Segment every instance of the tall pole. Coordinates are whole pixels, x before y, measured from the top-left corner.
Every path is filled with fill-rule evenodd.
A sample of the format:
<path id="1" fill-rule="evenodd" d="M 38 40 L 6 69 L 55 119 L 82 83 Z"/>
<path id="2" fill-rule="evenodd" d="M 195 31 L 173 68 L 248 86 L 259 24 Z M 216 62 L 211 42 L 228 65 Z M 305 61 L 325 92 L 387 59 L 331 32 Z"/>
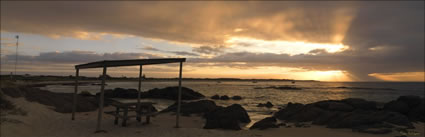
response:
<path id="1" fill-rule="evenodd" d="M 98 120 L 97 123 L 96 133 L 103 132 L 105 131 L 101 130 L 101 123 L 103 111 L 104 103 L 104 91 L 106 75 L 107 67 L 105 66 L 104 65 L 103 70 L 101 86 L 101 91 L 99 99 L 100 102 L 99 103 Z"/>
<path id="2" fill-rule="evenodd" d="M 182 68 L 183 62 L 180 62 L 179 78 L 179 82 L 178 85 L 179 83 L 178 91 L 178 95 L 177 106 L 178 104 L 177 108 L 176 121 L 176 128 L 177 128 L 181 127 L 179 125 L 179 119 L 181 107 L 181 88 L 182 72 Z"/>
<path id="3" fill-rule="evenodd" d="M 75 120 L 75 116 L 77 101 L 78 84 L 79 71 L 78 67 L 76 70 L 75 81 L 74 93 L 73 97 L 73 101 L 72 114 L 72 120 Z"/>
<path id="4" fill-rule="evenodd" d="M 140 65 L 139 70 L 139 74 L 138 89 L 137 104 L 137 118 L 136 116 L 137 120 L 141 121 L 139 120 L 141 120 L 140 115 L 141 110 L 140 106 L 141 107 L 140 105 L 141 91 L 142 72 L 142 65 Z"/>
<path id="5" fill-rule="evenodd" d="M 17 39 L 16 43 L 16 47 L 15 62 L 14 75 L 16 75 L 17 66 L 18 60 L 18 53 L 19 39 L 19 35 L 16 35 L 16 39 Z"/>

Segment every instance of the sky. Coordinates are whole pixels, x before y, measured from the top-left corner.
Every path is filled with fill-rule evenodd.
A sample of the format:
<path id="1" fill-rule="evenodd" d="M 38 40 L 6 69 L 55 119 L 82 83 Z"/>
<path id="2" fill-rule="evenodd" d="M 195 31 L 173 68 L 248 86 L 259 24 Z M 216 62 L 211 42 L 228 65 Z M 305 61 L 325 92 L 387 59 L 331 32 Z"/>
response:
<path id="1" fill-rule="evenodd" d="M 290 1 L 126 1 L 99 1 L 95 2 L 73 1 L 48 1 L 44 2 L 12 1 L 1 1 L 1 74 L 8 74 L 14 72 L 16 51 L 16 35 L 19 35 L 17 74 L 46 75 L 71 75 L 75 74 L 74 65 L 101 60 L 164 58 L 188 58 L 183 67 L 183 77 L 194 78 L 292 79 L 330 81 L 424 81 L 424 1 L 339 1 L 306 1 L 302 2 Z M 178 64 L 143 66 L 143 72 L 148 77 L 178 77 Z M 108 74 L 119 77 L 121 76 L 134 77 L 138 75 L 138 67 L 108 68 Z M 102 69 L 89 69 L 80 72 L 86 76 L 98 76 Z"/>

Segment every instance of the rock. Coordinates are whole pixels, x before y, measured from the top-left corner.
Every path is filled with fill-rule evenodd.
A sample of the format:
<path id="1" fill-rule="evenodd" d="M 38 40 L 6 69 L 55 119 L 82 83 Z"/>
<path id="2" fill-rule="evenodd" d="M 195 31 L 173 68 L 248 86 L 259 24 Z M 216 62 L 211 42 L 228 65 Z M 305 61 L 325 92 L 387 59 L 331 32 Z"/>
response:
<path id="1" fill-rule="evenodd" d="M 270 89 L 285 90 L 301 90 L 301 88 L 299 88 L 292 86 L 270 86 L 268 87 L 256 87 L 253 89 Z"/>
<path id="2" fill-rule="evenodd" d="M 287 104 L 286 108 L 280 110 L 274 114 L 274 118 L 275 117 L 278 119 L 283 120 L 287 120 L 292 116 L 297 114 L 304 106 L 304 105 L 299 103 L 295 103 L 295 104 L 290 102 L 290 103 Z"/>
<path id="3" fill-rule="evenodd" d="M 353 108 L 351 105 L 337 101 L 329 100 L 325 101 L 321 101 L 314 103 L 313 104 L 323 109 L 333 111 L 342 111 L 349 112 L 354 110 L 354 106 Z"/>
<path id="4" fill-rule="evenodd" d="M 233 104 L 233 105 L 226 107 L 219 107 L 216 109 L 212 111 L 205 114 L 204 116 L 206 119 L 206 123 L 204 127 L 206 129 L 214 129 L 219 128 L 224 129 L 239 130 L 241 129 L 239 125 L 240 122 L 244 123 L 248 123 L 251 121 L 246 111 L 241 105 L 237 104 Z"/>
<path id="5" fill-rule="evenodd" d="M 408 104 L 402 101 L 398 101 L 398 100 L 396 101 L 391 101 L 385 104 L 384 106 L 384 110 L 392 111 L 394 112 L 398 112 L 403 114 L 407 114 L 409 112 L 409 108 Z"/>
<path id="6" fill-rule="evenodd" d="M 25 99 L 31 102 L 37 102 L 41 104 L 53 107 L 53 110 L 57 112 L 64 113 L 70 113 L 72 112 L 73 104 L 72 106 L 73 98 L 73 93 L 56 93 L 31 87 L 26 87 L 22 86 L 24 87 L 10 88 L 2 88 L 2 91 L 7 95 L 14 97 L 25 97 Z M 84 112 L 93 111 L 97 109 L 98 107 L 97 101 L 95 97 L 91 96 L 92 97 L 78 95 L 78 100 L 76 106 L 76 111 L 79 112 Z"/>
<path id="7" fill-rule="evenodd" d="M 346 113 L 339 115 L 338 116 L 333 118 L 334 120 L 328 123 L 326 127 L 333 128 L 356 128 L 364 126 L 381 124 L 385 122 L 401 126 L 405 126 L 410 128 L 413 127 L 412 122 L 411 124 L 407 117 L 401 114 L 396 112 L 380 111 L 368 111 L 358 110 L 352 112 Z"/>
<path id="8" fill-rule="evenodd" d="M 249 128 L 252 129 L 258 129 L 263 130 L 269 128 L 277 128 L 280 126 L 276 125 L 277 120 L 275 119 L 277 118 L 272 117 L 269 117 L 265 118 L 253 124 L 254 125 Z"/>
<path id="9" fill-rule="evenodd" d="M 155 88 L 150 90 L 146 92 L 141 92 L 141 98 L 154 98 L 165 99 L 176 100 L 178 95 L 178 87 L 167 87 L 161 89 Z M 115 88 L 114 90 L 105 90 L 104 93 L 105 98 L 121 98 L 132 99 L 136 99 L 138 95 L 138 90 L 134 89 Z M 205 97 L 205 96 L 191 89 L 182 86 L 181 91 L 181 99 L 184 100 L 190 100 L 201 99 Z M 97 93 L 96 96 L 100 96 L 100 93 Z"/>
<path id="10" fill-rule="evenodd" d="M 82 91 L 82 92 L 78 94 L 81 96 L 95 96 L 93 95 L 87 91 Z"/>
<path id="11" fill-rule="evenodd" d="M 267 102 L 263 104 L 264 103 L 260 103 L 256 106 L 259 107 L 265 107 L 270 108 L 274 106 L 271 102 L 267 101 L 269 102 Z"/>
<path id="12" fill-rule="evenodd" d="M 220 96 L 216 94 L 217 95 L 212 96 L 211 99 L 215 99 L 216 100 L 220 99 Z"/>
<path id="13" fill-rule="evenodd" d="M 367 101 L 363 99 L 355 98 L 349 98 L 341 100 L 343 102 L 352 106 L 356 109 L 371 110 L 377 110 L 377 103 L 373 101 Z"/>
<path id="14" fill-rule="evenodd" d="M 357 132 L 365 133 L 374 134 L 387 134 L 392 132 L 392 129 L 384 128 L 374 128 L 370 129 L 365 129 L 357 130 Z"/>
<path id="15" fill-rule="evenodd" d="M 243 98 L 240 96 L 233 96 L 232 99 L 235 100 L 241 100 Z"/>
<path id="16" fill-rule="evenodd" d="M 226 95 L 224 95 L 220 97 L 220 100 L 229 100 L 230 98 Z"/>
<path id="17" fill-rule="evenodd" d="M 408 116 L 409 120 L 414 121 L 418 121 L 425 122 L 425 111 L 424 106 L 425 108 L 424 101 L 421 101 L 423 102 L 419 105 L 413 108 L 408 112 Z"/>
<path id="18" fill-rule="evenodd" d="M 400 96 L 397 100 L 397 101 L 401 101 L 406 103 L 410 108 L 412 108 L 418 105 L 420 105 L 423 100 L 424 99 L 422 99 L 418 96 Z"/>
<path id="19" fill-rule="evenodd" d="M 216 109 L 217 109 L 218 106 L 216 105 L 214 101 L 208 100 L 201 100 L 199 101 L 191 102 L 185 103 L 187 102 L 182 102 L 180 112 L 183 114 L 204 114 L 212 111 Z M 174 104 L 161 111 L 162 112 L 176 112 L 177 108 L 177 104 L 175 102 Z"/>
<path id="20" fill-rule="evenodd" d="M 265 107 L 270 108 L 274 106 L 271 102 L 268 101 L 265 105 Z"/>
<path id="21" fill-rule="evenodd" d="M 157 88 L 147 91 L 147 94 L 143 94 L 144 97 L 147 98 L 156 98 L 167 99 L 176 100 L 178 95 L 178 87 L 176 86 L 174 87 L 168 87 L 161 89 L 157 89 Z M 181 87 L 181 99 L 184 100 L 190 100 L 201 99 L 205 97 L 205 96 L 189 88 L 185 87 Z"/>
<path id="22" fill-rule="evenodd" d="M 312 123 L 318 125 L 325 125 L 333 121 L 334 118 L 343 113 L 344 112 L 335 112 L 327 111 L 323 111 L 320 116 L 316 118 Z"/>

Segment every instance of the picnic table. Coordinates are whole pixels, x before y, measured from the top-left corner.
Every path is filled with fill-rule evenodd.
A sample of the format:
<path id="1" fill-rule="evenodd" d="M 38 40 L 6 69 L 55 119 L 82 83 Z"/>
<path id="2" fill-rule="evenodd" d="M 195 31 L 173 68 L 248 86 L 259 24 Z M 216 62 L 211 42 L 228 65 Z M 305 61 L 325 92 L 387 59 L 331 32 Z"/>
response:
<path id="1" fill-rule="evenodd" d="M 136 117 L 137 122 L 141 122 L 141 118 L 142 116 L 146 116 L 146 123 L 149 124 L 150 122 L 150 117 L 155 115 L 158 113 L 152 111 L 153 104 L 157 104 L 156 103 L 150 102 L 140 102 L 139 104 L 139 108 L 137 108 L 137 102 L 126 102 L 114 101 L 109 104 L 116 108 L 116 110 L 114 111 L 104 112 L 107 114 L 109 114 L 115 116 L 114 124 L 117 125 L 119 121 L 120 117 L 122 120 L 122 126 L 126 127 L 127 121 L 131 118 Z M 131 111 L 135 111 L 136 113 L 136 115 L 128 115 L 128 111 L 129 113 Z"/>

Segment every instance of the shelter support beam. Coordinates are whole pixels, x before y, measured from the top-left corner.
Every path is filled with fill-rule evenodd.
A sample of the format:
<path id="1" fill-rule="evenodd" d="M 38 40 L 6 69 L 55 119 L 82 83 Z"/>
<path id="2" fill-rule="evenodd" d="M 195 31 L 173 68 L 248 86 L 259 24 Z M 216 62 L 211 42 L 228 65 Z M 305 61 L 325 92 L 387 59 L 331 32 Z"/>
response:
<path id="1" fill-rule="evenodd" d="M 77 101 L 78 84 L 79 73 L 79 69 L 76 69 L 75 82 L 74 92 L 73 99 L 72 114 L 72 118 L 70 119 L 75 120 L 75 116 Z"/>
<path id="2" fill-rule="evenodd" d="M 98 118 L 96 132 L 102 132 L 101 127 L 101 123 L 103 111 L 104 103 L 104 93 L 105 83 L 107 67 L 105 65 L 103 68 L 103 74 L 101 78 L 102 80 L 101 84 L 101 88 L 99 100 L 99 105 Z"/>

